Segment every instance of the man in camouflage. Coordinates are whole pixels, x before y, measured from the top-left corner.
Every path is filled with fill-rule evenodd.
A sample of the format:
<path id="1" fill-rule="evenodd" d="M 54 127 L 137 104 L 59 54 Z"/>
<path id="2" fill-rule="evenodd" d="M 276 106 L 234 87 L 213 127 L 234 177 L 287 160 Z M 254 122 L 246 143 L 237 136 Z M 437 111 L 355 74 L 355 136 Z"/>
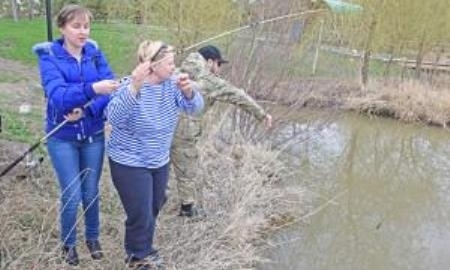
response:
<path id="1" fill-rule="evenodd" d="M 245 91 L 234 86 L 225 80 L 217 76 L 221 65 L 229 62 L 222 58 L 220 51 L 214 46 L 208 45 L 191 54 L 182 62 L 180 70 L 190 75 L 190 78 L 198 84 L 198 88 L 204 97 L 205 105 L 202 115 L 217 101 L 235 105 L 244 110 L 252 114 L 259 120 L 264 122 L 266 128 L 270 128 L 272 124 L 272 119 L 271 115 L 265 112 Z M 199 138 L 202 132 L 202 116 L 188 116 L 183 114 L 180 118 L 171 151 L 171 160 L 173 165 L 179 198 L 181 203 L 180 216 L 192 217 L 198 215 L 198 210 L 195 205 L 195 192 L 197 164 L 199 155 L 196 145 Z"/>

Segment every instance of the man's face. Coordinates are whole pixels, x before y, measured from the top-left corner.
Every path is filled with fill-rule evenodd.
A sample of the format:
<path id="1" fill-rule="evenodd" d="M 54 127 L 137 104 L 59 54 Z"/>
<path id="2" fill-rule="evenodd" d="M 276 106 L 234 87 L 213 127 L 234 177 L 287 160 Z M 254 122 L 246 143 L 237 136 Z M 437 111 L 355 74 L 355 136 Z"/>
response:
<path id="1" fill-rule="evenodd" d="M 216 75 L 220 72 L 220 65 L 219 60 L 215 60 L 209 59 L 208 62 L 208 64 L 210 72 Z"/>

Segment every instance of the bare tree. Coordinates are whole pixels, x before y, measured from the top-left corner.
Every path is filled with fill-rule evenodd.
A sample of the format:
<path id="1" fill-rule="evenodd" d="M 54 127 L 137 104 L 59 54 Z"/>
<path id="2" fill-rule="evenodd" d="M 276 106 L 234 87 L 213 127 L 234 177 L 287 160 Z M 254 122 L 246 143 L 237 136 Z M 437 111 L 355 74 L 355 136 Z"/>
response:
<path id="1" fill-rule="evenodd" d="M 10 0 L 11 6 L 12 15 L 15 22 L 18 22 L 19 20 L 19 16 L 18 5 L 17 0 Z"/>
<path id="2" fill-rule="evenodd" d="M 33 19 L 35 11 L 37 5 L 36 0 L 28 0 L 28 16 L 29 20 Z"/>

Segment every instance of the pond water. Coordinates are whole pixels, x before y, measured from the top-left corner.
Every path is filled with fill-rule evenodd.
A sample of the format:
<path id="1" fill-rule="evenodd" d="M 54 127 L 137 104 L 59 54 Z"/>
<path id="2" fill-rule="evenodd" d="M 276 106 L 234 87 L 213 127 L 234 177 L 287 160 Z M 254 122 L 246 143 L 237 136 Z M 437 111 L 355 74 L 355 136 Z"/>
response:
<path id="1" fill-rule="evenodd" d="M 369 270 L 428 269 L 450 269 L 450 132 L 444 129 L 407 124 L 392 120 L 372 118 L 350 114 L 331 116 L 327 114 L 308 121 L 292 122 L 279 130 L 276 141 L 281 142 L 284 138 L 295 137 L 298 142 L 287 147 L 290 159 L 297 168 L 295 183 L 306 187 L 313 198 L 313 209 L 319 210 L 307 218 L 305 222 L 281 232 L 270 240 L 275 247 L 269 251 L 270 262 L 258 268 L 265 270 L 286 270 L 365 269 Z"/>

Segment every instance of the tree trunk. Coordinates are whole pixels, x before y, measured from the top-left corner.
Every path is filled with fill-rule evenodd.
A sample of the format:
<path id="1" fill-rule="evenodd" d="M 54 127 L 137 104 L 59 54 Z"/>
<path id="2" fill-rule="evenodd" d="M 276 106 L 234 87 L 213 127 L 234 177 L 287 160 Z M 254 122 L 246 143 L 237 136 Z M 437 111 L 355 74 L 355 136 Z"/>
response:
<path id="1" fill-rule="evenodd" d="M 425 35 L 426 34 L 423 34 L 419 45 L 419 49 L 416 58 L 415 76 L 418 80 L 419 79 L 421 75 L 421 71 L 424 54 Z"/>
<path id="2" fill-rule="evenodd" d="M 369 27 L 369 31 L 366 43 L 364 49 L 364 53 L 362 58 L 361 75 L 361 88 L 362 90 L 366 89 L 368 83 L 369 77 L 368 73 L 369 71 L 370 58 L 372 53 L 372 48 L 371 48 L 377 22 L 375 15 L 374 16 L 371 23 Z"/>
<path id="3" fill-rule="evenodd" d="M 35 1 L 33 0 L 28 0 L 28 6 L 29 8 L 28 12 L 28 16 L 29 20 L 32 20 L 34 16 L 35 6 Z"/>
<path id="4" fill-rule="evenodd" d="M 430 79 L 430 83 L 433 83 L 433 78 L 435 74 L 437 71 L 441 57 L 444 54 L 445 50 L 443 46 L 438 50 L 438 51 L 436 55 L 435 62 L 434 60 L 432 71 L 431 69 Z"/>
<path id="5" fill-rule="evenodd" d="M 389 55 L 389 59 L 386 65 L 386 67 L 384 71 L 383 75 L 385 78 L 386 79 L 390 74 L 391 67 L 393 62 L 395 49 L 393 45 L 391 45 L 388 51 Z"/>
<path id="6" fill-rule="evenodd" d="M 142 25 L 144 22 L 144 16 L 142 8 L 142 5 L 140 1 L 136 0 L 133 2 L 135 3 L 135 7 L 133 19 L 133 22 L 138 25 Z"/>
<path id="7" fill-rule="evenodd" d="M 18 5 L 16 1 L 17 0 L 10 0 L 11 3 L 12 15 L 15 22 L 18 22 L 19 18 L 18 11 Z"/>

